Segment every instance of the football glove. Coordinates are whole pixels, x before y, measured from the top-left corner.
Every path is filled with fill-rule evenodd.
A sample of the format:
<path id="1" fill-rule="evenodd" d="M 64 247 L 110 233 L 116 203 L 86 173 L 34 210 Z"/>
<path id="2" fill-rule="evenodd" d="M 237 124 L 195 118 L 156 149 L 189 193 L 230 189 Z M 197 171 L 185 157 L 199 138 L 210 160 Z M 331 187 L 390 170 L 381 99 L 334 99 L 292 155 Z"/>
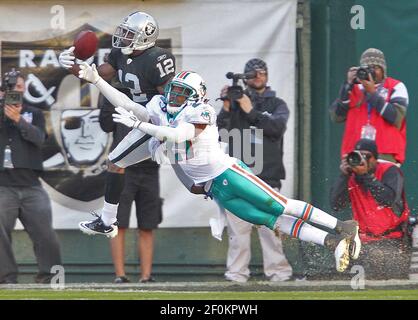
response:
<path id="1" fill-rule="evenodd" d="M 75 61 L 75 57 L 73 53 L 75 47 L 73 46 L 68 49 L 64 50 L 59 56 L 59 63 L 63 68 L 70 69 L 75 64 L 74 59 Z"/>
<path id="2" fill-rule="evenodd" d="M 123 108 L 119 107 L 115 108 L 115 110 L 118 113 L 113 113 L 112 115 L 114 123 L 115 122 L 120 123 L 128 127 L 138 129 L 142 121 L 141 121 L 134 115 L 132 111 L 128 111 Z"/>
<path id="3" fill-rule="evenodd" d="M 84 62 L 80 65 L 79 78 L 80 78 L 85 80 L 94 84 L 98 84 L 97 83 L 101 78 L 96 68 L 96 66 L 95 64 L 89 65 L 85 62 Z"/>

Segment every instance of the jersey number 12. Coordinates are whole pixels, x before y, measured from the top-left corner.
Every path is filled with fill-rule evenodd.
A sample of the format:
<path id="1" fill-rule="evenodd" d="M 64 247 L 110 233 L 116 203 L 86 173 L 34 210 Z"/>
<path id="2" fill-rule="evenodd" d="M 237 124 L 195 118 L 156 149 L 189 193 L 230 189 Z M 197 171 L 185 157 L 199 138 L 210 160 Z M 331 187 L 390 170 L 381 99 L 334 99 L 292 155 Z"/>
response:
<path id="1" fill-rule="evenodd" d="M 170 59 L 166 59 L 156 65 L 160 72 L 160 77 L 162 78 L 166 76 L 166 75 L 174 72 L 174 64 L 173 59 L 169 58 Z"/>

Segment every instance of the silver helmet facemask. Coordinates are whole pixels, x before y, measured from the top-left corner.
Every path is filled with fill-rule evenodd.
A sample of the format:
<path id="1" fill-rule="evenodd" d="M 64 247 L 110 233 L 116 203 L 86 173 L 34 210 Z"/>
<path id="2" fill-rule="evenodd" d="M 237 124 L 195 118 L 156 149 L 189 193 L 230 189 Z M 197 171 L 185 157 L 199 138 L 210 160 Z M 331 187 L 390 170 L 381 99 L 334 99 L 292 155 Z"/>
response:
<path id="1" fill-rule="evenodd" d="M 129 55 L 135 50 L 144 50 L 154 46 L 159 34 L 159 28 L 157 23 L 153 17 L 143 12 L 135 12 L 126 17 L 122 23 L 116 28 L 112 38 L 112 47 L 121 49 L 122 53 Z"/>

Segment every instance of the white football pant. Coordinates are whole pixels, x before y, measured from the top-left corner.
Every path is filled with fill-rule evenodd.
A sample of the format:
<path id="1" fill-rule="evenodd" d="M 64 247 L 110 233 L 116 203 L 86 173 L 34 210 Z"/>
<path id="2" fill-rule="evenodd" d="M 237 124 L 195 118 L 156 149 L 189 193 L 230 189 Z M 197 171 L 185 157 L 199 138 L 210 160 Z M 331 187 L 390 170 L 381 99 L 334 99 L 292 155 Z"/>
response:
<path id="1" fill-rule="evenodd" d="M 149 141 L 151 136 L 137 129 L 132 129 L 125 137 L 108 156 L 109 160 L 120 168 L 124 168 L 151 158 L 151 154 L 149 148 Z"/>

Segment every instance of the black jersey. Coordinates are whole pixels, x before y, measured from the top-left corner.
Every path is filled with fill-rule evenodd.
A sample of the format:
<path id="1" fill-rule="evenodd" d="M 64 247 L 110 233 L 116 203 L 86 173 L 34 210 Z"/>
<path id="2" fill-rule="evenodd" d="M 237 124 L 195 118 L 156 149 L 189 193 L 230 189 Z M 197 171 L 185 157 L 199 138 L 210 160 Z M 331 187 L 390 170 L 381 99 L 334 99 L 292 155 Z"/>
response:
<path id="1" fill-rule="evenodd" d="M 123 85 L 130 89 L 133 101 L 140 103 L 144 105 L 152 99 L 152 97 L 158 94 L 157 86 L 161 86 L 174 76 L 175 72 L 175 59 L 172 53 L 165 49 L 154 46 L 146 50 L 137 56 L 124 55 L 120 49 L 112 49 L 108 57 L 108 63 L 117 71 L 119 80 Z"/>

